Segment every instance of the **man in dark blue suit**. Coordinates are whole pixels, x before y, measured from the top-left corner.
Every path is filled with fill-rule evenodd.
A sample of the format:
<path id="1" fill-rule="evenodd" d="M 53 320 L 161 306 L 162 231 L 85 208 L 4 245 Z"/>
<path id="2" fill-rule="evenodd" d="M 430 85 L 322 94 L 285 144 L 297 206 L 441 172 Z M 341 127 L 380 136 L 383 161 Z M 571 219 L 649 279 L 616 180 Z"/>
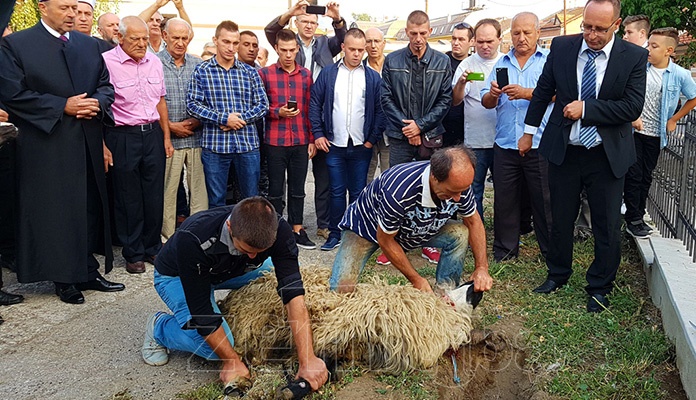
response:
<path id="1" fill-rule="evenodd" d="M 18 219 L 21 223 L 18 230 L 16 263 L 19 282 L 53 281 L 61 301 L 77 304 L 85 302 L 81 290 L 117 291 L 124 289 L 124 285 L 106 281 L 99 272 L 99 264 L 93 254 L 97 253 L 106 255 L 105 270 L 110 272 L 112 260 L 104 170 L 106 161 L 103 149 L 102 124 L 114 124 L 110 106 L 114 99 L 114 90 L 94 39 L 73 30 L 78 0 L 43 0 L 38 3 L 42 20 L 33 27 L 6 37 L 0 47 L 0 98 L 11 120 L 21 132 L 17 140 Z"/>
<path id="2" fill-rule="evenodd" d="M 615 33 L 621 23 L 620 13 L 621 7 L 620 0 L 588 0 L 583 13 L 582 35 L 558 37 L 553 40 L 550 53 L 530 104 L 525 121 L 525 134 L 519 141 L 520 154 L 524 154 L 531 146 L 531 138 L 540 123 L 547 105 L 556 96 L 554 108 L 542 137 L 538 151 L 549 160 L 549 179 L 553 220 L 551 241 L 547 258 L 548 276 L 546 281 L 533 291 L 540 293 L 549 293 L 564 285 L 572 274 L 573 228 L 579 207 L 581 189 L 586 189 L 592 215 L 592 228 L 595 239 L 595 258 L 587 272 L 588 312 L 600 312 L 610 305 L 605 295 L 610 293 L 621 258 L 620 213 L 624 176 L 635 160 L 635 150 L 630 123 L 639 117 L 643 107 L 645 91 L 647 50 L 616 38 Z"/>

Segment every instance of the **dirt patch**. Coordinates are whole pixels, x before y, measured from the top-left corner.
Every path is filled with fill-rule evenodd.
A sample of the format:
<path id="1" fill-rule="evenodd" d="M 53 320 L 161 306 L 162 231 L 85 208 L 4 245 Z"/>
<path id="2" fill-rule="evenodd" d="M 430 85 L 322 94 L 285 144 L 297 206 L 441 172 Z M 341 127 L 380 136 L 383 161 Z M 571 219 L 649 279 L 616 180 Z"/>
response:
<path id="1" fill-rule="evenodd" d="M 393 400 L 404 400 L 409 398 L 402 393 L 394 390 L 394 388 L 389 385 L 380 382 L 376 380 L 374 374 L 369 373 L 357 378 L 350 384 L 342 390 L 336 393 L 335 400 L 362 400 L 380 398 L 378 399 Z"/>
<path id="2" fill-rule="evenodd" d="M 435 375 L 434 386 L 437 390 L 438 398 L 448 400 L 471 399 L 518 399 L 531 397 L 532 383 L 529 373 L 525 369 L 525 363 L 526 355 L 520 339 L 521 321 L 511 319 L 496 325 L 496 330 L 476 331 L 472 334 L 472 343 L 459 349 L 454 355 L 456 360 L 459 383 L 455 383 L 455 371 L 451 354 L 442 358 Z"/>
<path id="3" fill-rule="evenodd" d="M 455 372 L 451 353 L 443 355 L 436 367 L 424 372 L 433 378 L 424 384 L 427 390 L 443 400 L 514 399 L 528 399 L 533 397 L 543 399 L 548 397 L 537 397 L 533 391 L 531 374 L 525 369 L 526 355 L 522 344 L 520 331 L 522 324 L 521 319 L 509 319 L 496 325 L 496 331 L 477 331 L 472 334 L 472 343 L 461 348 L 453 355 L 456 361 L 459 384 L 454 380 Z M 375 373 L 366 373 L 345 386 L 336 393 L 336 399 L 349 400 L 382 399 L 405 399 L 414 397 L 387 384 L 375 380 Z"/>

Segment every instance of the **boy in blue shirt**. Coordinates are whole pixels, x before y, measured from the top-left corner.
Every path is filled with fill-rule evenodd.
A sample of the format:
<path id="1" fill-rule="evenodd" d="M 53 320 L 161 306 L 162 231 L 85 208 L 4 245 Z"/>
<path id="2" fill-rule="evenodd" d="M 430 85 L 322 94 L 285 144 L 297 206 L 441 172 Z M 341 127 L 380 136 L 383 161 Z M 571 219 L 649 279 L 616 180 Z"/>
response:
<path id="1" fill-rule="evenodd" d="M 670 58 L 679 43 L 678 31 L 674 28 L 668 27 L 653 30 L 648 41 L 648 59 L 645 104 L 640 118 L 633 122 L 637 161 L 626 174 L 624 190 L 624 200 L 626 207 L 625 219 L 628 232 L 635 237 L 648 238 L 652 230 L 643 220 L 648 192 L 652 181 L 652 173 L 656 166 L 661 149 L 667 145 L 667 132 L 673 132 L 676 128 L 677 121 L 686 115 L 696 104 L 696 85 L 689 71 L 675 64 Z M 681 93 L 689 100 L 675 113 Z"/>

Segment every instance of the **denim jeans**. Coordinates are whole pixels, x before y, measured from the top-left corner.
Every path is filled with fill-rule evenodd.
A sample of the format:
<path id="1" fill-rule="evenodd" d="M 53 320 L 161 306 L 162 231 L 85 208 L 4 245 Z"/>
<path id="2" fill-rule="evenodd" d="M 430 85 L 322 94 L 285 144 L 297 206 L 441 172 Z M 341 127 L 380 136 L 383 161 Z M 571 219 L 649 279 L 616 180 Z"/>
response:
<path id="1" fill-rule="evenodd" d="M 349 199 L 349 203 L 355 201 L 359 193 L 365 188 L 367 180 L 367 174 L 372 156 L 372 148 L 369 149 L 362 145 L 355 146 L 349 141 L 348 147 L 342 147 L 332 146 L 326 156 L 326 162 L 329 174 L 330 190 L 330 213 L 329 224 L 330 236 L 340 239 L 340 230 L 338 226 L 346 209 L 346 190 L 348 191 Z"/>
<path id="2" fill-rule="evenodd" d="M 434 247 L 442 249 L 440 261 L 436 269 L 436 283 L 441 284 L 452 284 L 458 287 L 463 269 L 464 260 L 468 246 L 468 230 L 462 222 L 456 221 L 448 221 L 436 236 L 422 244 L 423 247 Z M 329 283 L 331 290 L 336 290 L 340 287 L 349 288 L 357 283 L 368 259 L 378 249 L 379 245 L 363 238 L 348 229 L 342 232 L 341 244 L 335 258 Z"/>
<path id="3" fill-rule="evenodd" d="M 482 148 L 480 149 L 472 149 L 476 155 L 477 161 L 476 159 L 475 175 L 472 187 L 476 203 L 477 210 L 483 221 L 483 199 L 487 174 L 489 170 L 492 172 L 494 163 L 493 148 Z"/>
<path id="4" fill-rule="evenodd" d="M 419 160 L 418 153 L 418 146 L 412 146 L 404 136 L 404 140 L 389 137 L 390 148 L 389 153 L 389 168 L 403 163 L 407 163 L 415 160 Z"/>
<path id="5" fill-rule="evenodd" d="M 224 206 L 227 189 L 228 172 L 232 163 L 235 168 L 242 198 L 252 197 L 258 195 L 258 184 L 260 177 L 260 155 L 259 148 L 245 153 L 232 153 L 228 154 L 220 153 L 216 153 L 204 148 L 201 157 L 204 169 L 206 186 L 208 197 L 209 208 Z"/>
<path id="6" fill-rule="evenodd" d="M 155 323 L 154 336 L 158 343 L 171 350 L 178 350 L 194 354 L 209 360 L 219 360 L 218 356 L 201 335 L 195 329 L 185 330 L 181 328 L 192 318 L 186 301 L 180 278 L 162 275 L 155 269 L 154 276 L 154 287 L 161 298 L 173 313 L 160 316 Z M 262 266 L 241 276 L 232 278 L 226 281 L 211 287 L 210 299 L 214 312 L 221 313 L 214 298 L 214 290 L 221 289 L 239 289 L 260 277 L 263 273 L 272 269 L 271 258 L 264 262 Z M 234 339 L 228 323 L 223 317 L 222 326 L 231 345 L 234 346 Z"/>

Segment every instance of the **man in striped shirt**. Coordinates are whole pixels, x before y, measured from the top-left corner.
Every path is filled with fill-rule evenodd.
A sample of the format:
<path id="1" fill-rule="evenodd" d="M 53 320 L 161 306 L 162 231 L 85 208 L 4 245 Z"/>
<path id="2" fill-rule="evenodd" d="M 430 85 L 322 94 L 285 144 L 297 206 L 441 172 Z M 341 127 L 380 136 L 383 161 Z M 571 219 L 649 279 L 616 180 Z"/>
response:
<path id="1" fill-rule="evenodd" d="M 223 21 L 218 25 L 214 39 L 217 49 L 216 56 L 196 67 L 193 74 L 187 98 L 187 108 L 190 113 L 203 122 L 202 159 L 210 208 L 224 206 L 227 187 L 227 179 L 230 166 L 234 162 L 242 198 L 257 196 L 260 171 L 259 139 L 254 122 L 264 116 L 268 110 L 268 102 L 260 77 L 254 68 L 236 59 L 235 55 L 240 42 L 240 36 L 237 24 L 231 21 Z"/>
<path id="2" fill-rule="evenodd" d="M 442 254 L 436 270 L 436 280 L 438 284 L 459 284 L 467 245 L 471 246 L 475 261 L 475 268 L 471 277 L 476 291 L 488 291 L 492 286 L 492 279 L 488 273 L 485 232 L 483 224 L 476 212 L 475 198 L 470 187 L 473 181 L 475 160 L 474 152 L 460 145 L 436 152 L 429 161 L 422 161 L 400 164 L 392 167 L 369 184 L 347 210 L 339 226 L 343 230 L 340 247 L 334 262 L 330 283 L 331 289 L 346 292 L 353 291 L 366 262 L 377 248 L 381 248 L 395 267 L 417 288 L 425 292 L 433 292 L 429 282 L 417 272 L 406 256 L 406 251 L 423 246 L 442 247 Z M 462 215 L 463 225 L 450 218 L 456 213 Z"/>

